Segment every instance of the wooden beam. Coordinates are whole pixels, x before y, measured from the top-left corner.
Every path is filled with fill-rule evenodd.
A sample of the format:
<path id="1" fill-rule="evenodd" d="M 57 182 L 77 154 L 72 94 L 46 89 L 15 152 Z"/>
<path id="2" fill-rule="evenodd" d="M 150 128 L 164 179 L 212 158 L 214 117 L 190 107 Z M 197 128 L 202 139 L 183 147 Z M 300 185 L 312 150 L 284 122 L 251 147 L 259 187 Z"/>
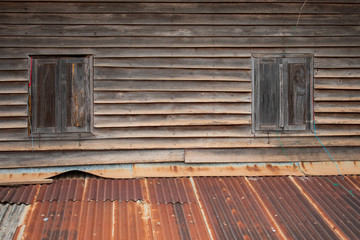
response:
<path id="1" fill-rule="evenodd" d="M 174 162 L 184 161 L 184 150 L 144 150 L 130 151 L 124 150 L 126 151 L 70 151 L 64 152 L 60 151 L 44 152 L 24 152 L 0 153 L 0 169 L 8 168 L 31 167 L 67 166 L 83 165 L 109 164 L 143 162 L 169 162 L 176 161 Z"/>
<path id="2" fill-rule="evenodd" d="M 285 148 L 286 156 L 281 148 L 255 149 L 251 148 L 237 149 L 189 149 L 185 151 L 185 163 L 218 163 L 241 162 L 308 162 L 327 161 L 331 161 L 331 159 L 322 147 L 302 148 L 290 148 Z M 356 161 L 359 159 L 360 151 L 360 147 L 327 147 L 327 149 L 331 154 L 332 158 L 337 161 Z"/>
<path id="3" fill-rule="evenodd" d="M 203 163 L 197 164 L 175 163 L 144 163 L 130 164 L 102 165 L 97 165 L 92 167 L 86 166 L 69 166 L 65 168 L 61 167 L 47 167 L 35 169 L 31 168 L 10 169 L 0 172 L 0 185 L 28 184 L 49 183 L 53 180 L 49 178 L 68 171 L 80 171 L 96 175 L 101 177 L 117 179 L 126 178 L 157 177 L 181 177 L 204 176 L 277 176 L 289 175 L 301 176 L 305 173 L 311 175 L 340 175 L 333 162 L 325 161 L 321 162 L 301 162 L 295 165 L 291 163 L 279 163 L 275 162 L 265 163 L 213 163 L 209 164 Z M 340 161 L 336 163 L 342 175 L 360 174 L 358 166 L 360 161 Z"/>

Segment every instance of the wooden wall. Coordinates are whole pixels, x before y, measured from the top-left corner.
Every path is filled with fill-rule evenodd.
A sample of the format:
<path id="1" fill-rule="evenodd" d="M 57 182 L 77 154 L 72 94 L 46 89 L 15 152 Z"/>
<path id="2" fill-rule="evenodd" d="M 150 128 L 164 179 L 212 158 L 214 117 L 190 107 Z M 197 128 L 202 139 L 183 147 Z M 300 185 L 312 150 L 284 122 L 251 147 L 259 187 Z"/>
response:
<path id="1" fill-rule="evenodd" d="M 44 2 L 30 1 L 0 1 L 0 152 L 0 167 L 33 166 L 42 164 L 30 162 L 35 158 L 46 160 L 51 152 L 53 164 L 86 164 L 149 161 L 190 161 L 194 162 L 231 161 L 288 161 L 284 157 L 275 133 L 253 135 L 251 131 L 251 53 L 314 53 L 314 104 L 317 133 L 328 147 L 332 148 L 337 160 L 356 160 L 360 150 L 360 52 L 360 2 L 355 0 L 315 0 L 306 2 L 298 0 L 231 0 L 226 2 L 213 0 L 184 0 L 167 1 L 163 0 L 101 1 L 49 1 Z M 56 138 L 32 138 L 28 136 L 27 101 L 29 74 L 29 55 L 59 55 L 63 54 L 92 54 L 94 58 L 94 90 L 93 135 Z M 292 150 L 293 161 L 313 161 L 328 160 L 313 133 L 280 134 L 284 145 Z M 127 151 L 132 151 L 133 158 L 125 157 Z M 75 160 L 57 161 L 68 157 Z M 152 154 L 156 148 L 162 154 Z M 88 156 L 95 156 L 87 161 Z"/>

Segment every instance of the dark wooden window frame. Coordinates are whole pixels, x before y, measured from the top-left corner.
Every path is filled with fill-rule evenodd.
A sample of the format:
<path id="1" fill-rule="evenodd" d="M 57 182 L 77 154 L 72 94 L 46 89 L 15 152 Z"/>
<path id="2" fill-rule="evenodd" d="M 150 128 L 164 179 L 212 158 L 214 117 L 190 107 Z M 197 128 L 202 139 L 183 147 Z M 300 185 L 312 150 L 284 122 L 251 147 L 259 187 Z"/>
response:
<path id="1" fill-rule="evenodd" d="M 313 131 L 313 104 L 314 98 L 313 69 L 313 54 L 252 54 L 252 133 L 271 132 L 271 131 L 288 132 L 294 134 L 309 131 Z M 290 79 L 288 75 L 290 67 L 290 64 L 305 64 L 306 68 L 305 70 L 306 80 L 305 78 L 306 90 L 305 98 L 306 104 L 306 125 L 304 126 L 289 125 L 289 100 L 288 91 Z M 278 109 L 273 110 L 276 116 L 269 119 L 277 122 L 276 124 L 270 125 L 261 124 L 260 121 L 261 116 L 260 109 L 260 91 L 261 93 L 260 80 L 260 61 L 268 62 L 270 67 L 272 63 L 275 68 L 271 69 L 279 72 L 278 78 L 274 82 L 278 85 L 274 88 L 278 90 L 272 95 L 276 95 L 278 97 L 272 102 Z"/>
<path id="2" fill-rule="evenodd" d="M 44 137 L 87 136 L 91 136 L 93 131 L 93 55 L 33 55 L 28 57 L 31 58 L 32 66 L 31 86 L 29 90 L 31 93 L 31 98 L 30 105 L 31 112 L 29 124 L 31 123 L 29 136 L 36 137 Z M 61 106 L 68 100 L 64 98 L 67 95 L 62 93 L 68 89 L 62 84 L 64 76 L 63 76 L 67 70 L 64 63 L 68 60 L 68 63 L 72 63 L 76 64 L 81 63 L 87 64 L 88 69 L 88 99 L 86 109 L 87 107 L 87 123 L 83 128 L 79 128 L 66 126 L 65 119 L 61 119 L 66 117 L 66 109 Z M 39 84 L 37 80 L 38 66 L 35 65 L 40 62 L 43 63 L 53 64 L 56 69 L 54 69 L 56 73 L 55 86 L 54 90 L 56 93 L 54 110 L 56 113 L 55 122 L 53 127 L 39 128 L 36 127 L 38 119 L 37 118 L 38 106 L 36 102 L 37 101 L 38 93 L 37 85 Z"/>

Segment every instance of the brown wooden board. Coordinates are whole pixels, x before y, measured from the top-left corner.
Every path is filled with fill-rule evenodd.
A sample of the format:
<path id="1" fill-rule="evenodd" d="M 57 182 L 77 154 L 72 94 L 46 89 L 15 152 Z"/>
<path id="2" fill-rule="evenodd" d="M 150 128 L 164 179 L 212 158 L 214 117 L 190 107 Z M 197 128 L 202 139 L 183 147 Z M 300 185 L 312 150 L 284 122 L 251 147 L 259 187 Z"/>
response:
<path id="1" fill-rule="evenodd" d="M 94 95 L 95 103 L 182 103 L 180 102 L 187 103 L 193 102 L 197 103 L 204 102 L 210 103 L 239 102 L 250 102 L 251 97 L 251 93 L 223 92 L 111 92 L 113 93 L 105 92 L 95 92 Z"/>
<path id="2" fill-rule="evenodd" d="M 291 53 L 295 54 L 312 53 L 317 57 L 360 57 L 360 47 L 339 46 L 337 47 L 318 47 L 314 46 L 296 47 L 283 46 L 277 47 L 265 48 L 241 46 L 231 47 L 183 47 L 179 48 L 175 47 L 146 47 L 148 46 L 140 47 L 99 47 L 95 44 L 90 47 L 81 46 L 75 47 L 66 47 L 58 45 L 56 47 L 34 46 L 17 48 L 9 47 L 0 48 L 0 58 L 26 58 L 30 55 L 73 55 L 94 54 L 95 58 L 103 58 L 107 57 L 114 58 L 138 57 L 141 58 L 145 57 L 149 58 L 158 57 L 204 57 L 221 58 L 225 57 L 240 58 L 246 57 L 250 58 L 251 54 L 258 53 Z"/>
<path id="3" fill-rule="evenodd" d="M 120 3 L 111 3 L 107 2 L 95 3 L 85 3 L 59 2 L 55 4 L 51 2 L 32 2 L 22 3 L 20 8 L 18 3 L 12 2 L 4 2 L 0 11 L 1 12 L 22 12 L 39 13 L 43 12 L 47 13 L 54 12 L 61 12 L 65 11 L 69 13 L 75 13 L 79 12 L 84 13 L 94 13 L 98 12 L 107 13 L 189 13 L 271 13 L 298 13 L 300 7 L 298 3 L 289 3 L 285 4 L 279 3 L 227 3 L 222 2 L 212 3 L 171 3 L 167 2 L 159 4 L 157 3 L 130 3 L 126 2 Z M 313 4 L 308 4 L 301 12 L 306 13 L 356 13 L 360 12 L 360 6 L 351 4 L 333 4 L 315 3 Z"/>
<path id="4" fill-rule="evenodd" d="M 360 90 L 360 78 L 316 78 L 315 81 L 315 89 L 322 89 L 345 90 L 345 89 L 350 90 Z"/>
<path id="5" fill-rule="evenodd" d="M 194 104 L 184 103 L 157 103 L 155 104 L 151 103 L 149 104 L 145 103 L 143 104 L 95 104 L 94 109 L 94 115 L 133 115 L 137 114 L 142 115 L 155 114 L 159 115 L 160 114 L 211 114 L 251 114 L 251 105 L 248 103 L 225 103 L 227 104 L 219 103 L 198 103 Z M 1 105 L 0 107 L 0 116 L 1 114 Z"/>
<path id="6" fill-rule="evenodd" d="M 298 26 L 294 32 L 294 26 L 258 26 L 255 28 L 252 26 L 215 26 L 209 25 L 171 26 L 165 25 L 160 27 L 157 25 L 16 25 L 12 24 L 10 25 L 0 25 L 0 36 L 48 36 L 52 37 L 57 36 L 72 36 L 76 37 L 110 36 L 114 37 L 119 36 L 137 36 L 141 37 L 148 36 L 152 37 L 157 36 L 180 37 L 186 36 L 189 37 L 256 37 L 303 36 L 333 37 L 336 36 L 355 36 L 360 34 L 360 27 L 356 26 L 322 26 L 319 28 L 312 26 Z"/>
<path id="7" fill-rule="evenodd" d="M 288 25 L 293 26 L 297 21 L 298 17 L 298 13 L 288 14 L 251 14 L 247 13 L 241 14 L 199 14 L 147 13 L 119 14 L 113 13 L 69 13 L 65 14 L 59 13 L 2 13 L 0 16 L 0 23 L 5 24 L 41 24 L 45 22 L 48 24 L 91 24 L 95 25 L 112 24 L 119 24 L 164 25 L 164 23 L 171 25 L 257 25 Z M 308 25 L 314 26 L 333 25 L 358 25 L 357 14 L 320 14 L 301 14 L 301 21 L 299 21 L 299 26 Z"/>
<path id="8" fill-rule="evenodd" d="M 346 37 L 268 37 L 184 37 L 129 37 L 96 37 L 92 38 L 88 37 L 24 37 L 8 37 L 2 36 L 0 39 L 3 47 L 53 47 L 57 48 L 58 46 L 67 47 L 76 47 L 87 48 L 95 46 L 100 47 L 158 47 L 243 47 L 253 47 L 257 48 L 262 47 L 340 47 L 344 46 L 351 47 L 359 47 L 360 37 L 356 36 Z"/>
<path id="9" fill-rule="evenodd" d="M 251 92 L 251 84 L 248 82 L 226 81 L 204 81 L 206 80 L 197 81 L 185 80 L 187 81 L 163 80 L 123 80 L 119 81 L 115 80 L 95 80 L 94 85 L 95 91 L 109 92 L 108 94 L 113 94 L 111 92 L 119 91 L 134 92 L 162 92 L 160 91 L 169 92 Z M 115 96 L 109 98 L 117 99 Z"/>

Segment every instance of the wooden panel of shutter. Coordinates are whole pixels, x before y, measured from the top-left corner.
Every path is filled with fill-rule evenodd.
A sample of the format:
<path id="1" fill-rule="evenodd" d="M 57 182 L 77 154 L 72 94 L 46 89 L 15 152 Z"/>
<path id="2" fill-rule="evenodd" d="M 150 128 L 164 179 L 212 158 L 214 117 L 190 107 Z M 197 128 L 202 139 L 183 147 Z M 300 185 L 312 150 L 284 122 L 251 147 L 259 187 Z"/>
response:
<path id="1" fill-rule="evenodd" d="M 89 109 L 90 90 L 89 67 L 89 59 L 85 58 L 71 58 L 62 60 L 62 67 L 64 72 L 63 95 L 62 93 L 63 99 L 62 100 L 63 104 L 62 115 L 62 132 L 88 132 L 90 125 L 90 113 Z"/>
<path id="2" fill-rule="evenodd" d="M 285 60 L 286 62 L 287 69 L 285 69 L 287 76 L 287 88 L 283 90 L 287 92 L 283 95 L 286 96 L 287 104 L 286 103 L 287 114 L 285 114 L 285 121 L 286 123 L 285 130 L 304 130 L 307 128 L 307 124 L 308 116 L 310 108 L 309 100 L 310 96 L 309 87 L 310 81 L 308 66 L 305 58 L 290 58 Z"/>
<path id="3" fill-rule="evenodd" d="M 32 118 L 33 132 L 38 133 L 56 133 L 56 112 L 57 108 L 56 99 L 56 61 L 49 59 L 34 59 L 34 70 L 32 86 L 31 85 L 32 93 Z"/>
<path id="4" fill-rule="evenodd" d="M 270 58 L 268 59 L 257 59 L 258 62 L 255 74 L 256 79 L 255 82 L 256 95 L 255 99 L 256 109 L 256 114 L 255 118 L 256 124 L 255 130 L 264 130 L 277 129 L 280 118 L 279 119 L 280 105 L 279 97 L 280 95 L 280 77 L 279 64 L 276 58 Z"/>

